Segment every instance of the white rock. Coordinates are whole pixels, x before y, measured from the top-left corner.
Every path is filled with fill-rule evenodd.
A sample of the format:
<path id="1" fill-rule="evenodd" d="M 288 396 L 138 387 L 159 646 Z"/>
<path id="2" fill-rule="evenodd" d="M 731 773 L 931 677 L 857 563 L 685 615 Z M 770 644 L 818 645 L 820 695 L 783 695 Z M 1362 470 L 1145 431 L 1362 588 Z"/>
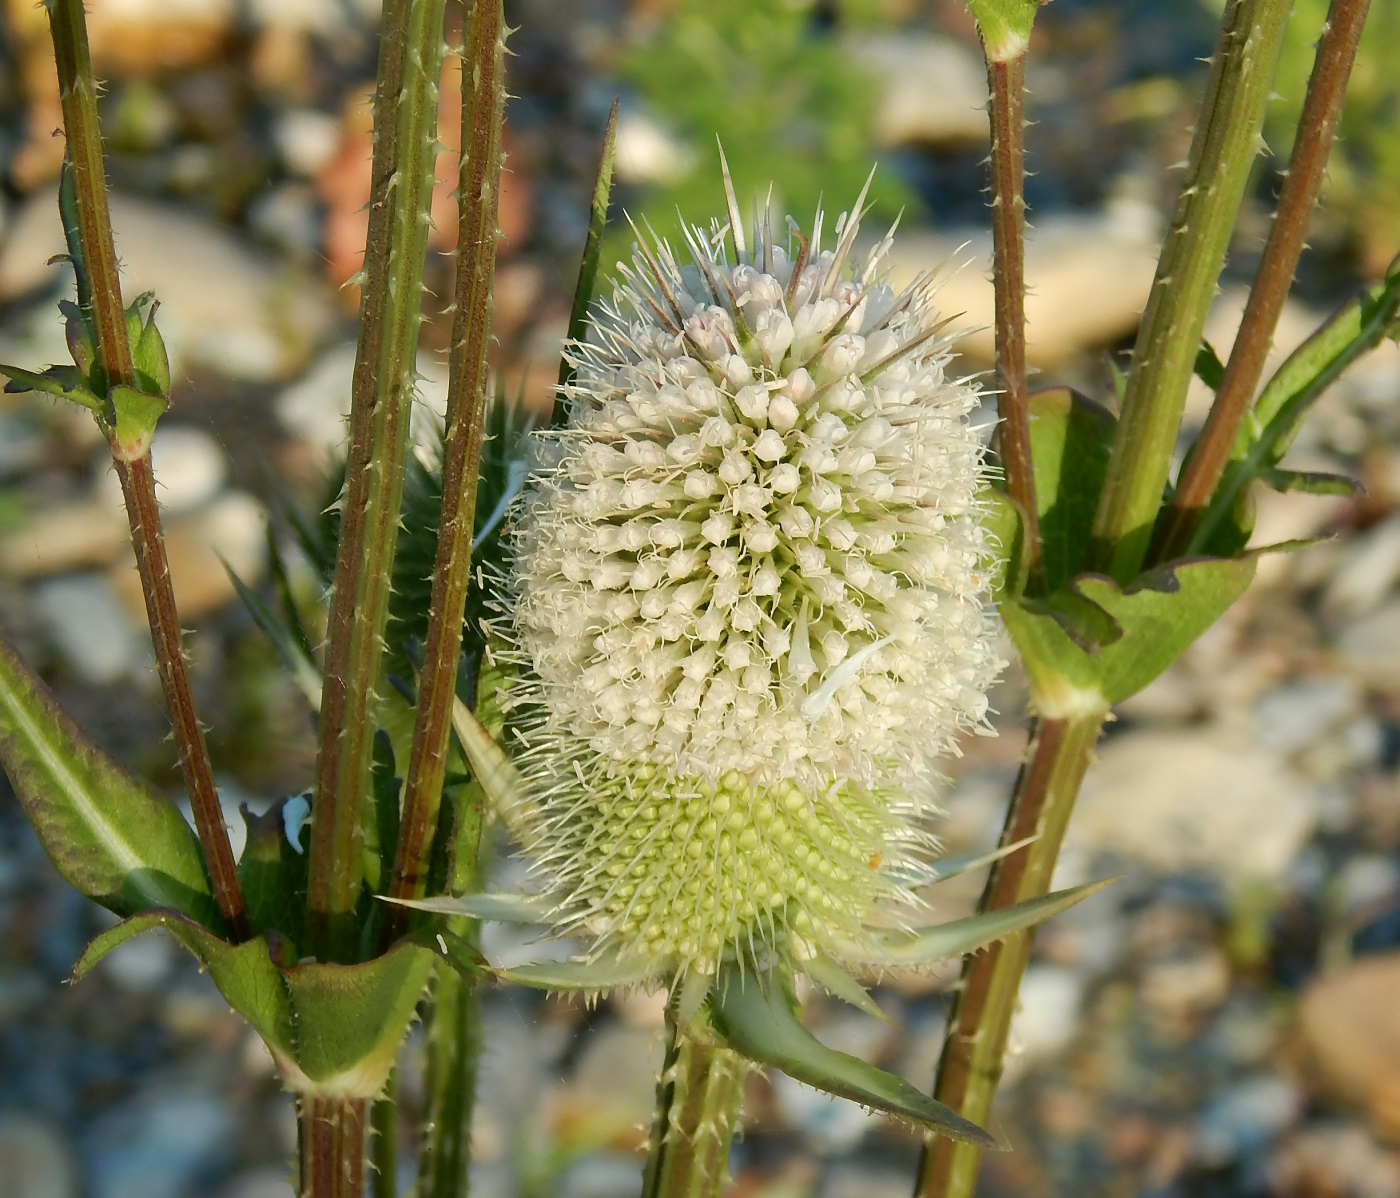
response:
<path id="1" fill-rule="evenodd" d="M 306 178 L 314 178 L 336 156 L 341 144 L 341 124 L 336 117 L 312 109 L 296 108 L 282 113 L 274 123 L 273 138 L 285 164 L 291 172 Z"/>
<path id="2" fill-rule="evenodd" d="M 114 193 L 111 198 L 112 218 L 127 299 L 151 290 L 162 304 L 158 321 L 175 370 L 196 362 L 233 378 L 261 381 L 277 378 L 297 362 L 306 345 L 320 335 L 333 317 L 323 296 L 302 286 L 289 292 L 272 259 L 217 224 L 180 208 Z M 52 196 L 36 194 L 18 211 L 12 233 L 0 249 L 0 300 L 10 300 L 36 289 L 68 284 L 69 266 L 48 264 L 50 258 L 65 251 L 62 233 Z"/>
<path id="3" fill-rule="evenodd" d="M 345 7 L 336 0 L 248 0 L 248 13 L 255 25 L 262 28 L 273 27 L 326 35 L 339 32 L 344 27 Z"/>
<path id="4" fill-rule="evenodd" d="M 253 586 L 261 579 L 265 564 L 266 513 L 256 499 L 245 493 L 232 491 L 205 507 L 174 518 L 165 523 L 165 542 L 176 600 L 182 619 L 190 620 L 218 609 L 236 596 L 225 563 L 246 583 Z M 133 616 L 144 613 L 144 601 L 133 557 L 112 567 L 107 576 Z"/>
<path id="5" fill-rule="evenodd" d="M 881 92 L 874 119 L 876 141 L 882 146 L 987 144 L 990 136 L 986 109 L 988 94 L 986 72 L 980 55 L 968 47 L 934 34 L 904 30 L 862 35 L 851 39 L 849 48 L 856 61 L 878 80 Z"/>
<path id="6" fill-rule="evenodd" d="M 80 1190 L 72 1148 L 57 1130 L 46 1122 L 18 1111 L 10 1111 L 0 1116 L 0 1194 L 8 1198 L 74 1198 Z"/>
<path id="7" fill-rule="evenodd" d="M 1158 245 L 1149 221 L 1127 202 L 1095 216 L 1045 216 L 1026 232 L 1026 299 L 1028 361 L 1040 367 L 1055 367 L 1085 349 L 1108 345 L 1136 329 L 1155 273 Z M 965 332 L 956 345 L 961 351 L 988 362 L 993 358 L 994 293 L 990 277 L 991 236 L 979 228 L 961 233 L 913 233 L 896 238 L 890 259 L 891 281 L 897 287 L 908 285 L 922 271 L 943 271 L 936 301 L 940 312 L 957 316 L 956 329 Z"/>
<path id="8" fill-rule="evenodd" d="M 45 439 L 40 431 L 23 415 L 13 412 L 0 412 L 0 481 L 19 475 L 37 465 L 43 458 L 46 448 Z"/>
<path id="9" fill-rule="evenodd" d="M 1345 677 L 1303 679 L 1287 682 L 1261 695 L 1254 706 L 1258 740 L 1267 749 L 1283 754 L 1305 749 L 1326 735 L 1357 711 L 1361 702 L 1360 692 L 1354 681 Z"/>
<path id="10" fill-rule="evenodd" d="M 1400 515 L 1394 515 L 1355 538 L 1344 550 L 1324 591 L 1321 607 L 1324 614 L 1334 620 L 1354 619 L 1375 609 L 1400 579 Z"/>
<path id="11" fill-rule="evenodd" d="M 240 1175 L 219 1192 L 219 1198 L 295 1198 L 289 1167 L 274 1165 L 260 1168 Z M 264 1045 L 260 1038 L 252 1037 L 259 1046 Z M 272 1060 L 264 1048 L 264 1053 L 270 1066 Z"/>
<path id="12" fill-rule="evenodd" d="M 620 110 L 617 124 L 614 167 L 616 177 L 620 182 L 632 184 L 665 183 L 681 177 L 690 171 L 696 160 L 695 151 L 645 112 L 628 106 Z"/>
<path id="13" fill-rule="evenodd" d="M 282 391 L 275 403 L 276 416 L 287 431 L 299 437 L 318 453 L 329 456 L 346 442 L 355 356 L 354 343 L 343 343 L 325 352 L 298 381 Z M 421 352 L 417 361 L 419 377 L 413 415 L 413 435 L 421 444 L 430 426 L 441 421 L 446 411 L 447 373 L 445 366 L 430 353 Z"/>
<path id="14" fill-rule="evenodd" d="M 1394 688 L 1400 679 L 1400 600 L 1393 600 L 1359 620 L 1344 627 L 1335 639 L 1335 649 L 1341 661 L 1360 679 L 1377 686 Z"/>
<path id="15" fill-rule="evenodd" d="M 131 620 L 118 595 L 103 576 L 85 573 L 57 577 L 40 582 L 34 589 L 35 607 L 52 643 L 68 666 L 83 681 L 93 685 L 104 685 L 118 682 L 143 660 L 144 643 L 140 627 Z"/>
<path id="16" fill-rule="evenodd" d="M 1144 731 L 1127 733 L 1107 740 L 1087 776 L 1066 842 L 1080 851 L 1107 852 L 1138 859 L 1166 872 L 1205 869 L 1233 879 L 1278 879 L 1307 840 L 1316 822 L 1316 798 L 1308 787 L 1265 749 L 1216 743 L 1205 733 Z"/>
<path id="17" fill-rule="evenodd" d="M 0 539 L 0 574 L 18 578 L 37 577 L 79 568 L 104 565 L 118 556 L 129 543 L 129 525 L 119 502 L 114 506 L 104 493 L 107 487 L 99 485 L 97 498 L 71 501 L 37 511 L 26 519 L 19 529 Z"/>
<path id="18" fill-rule="evenodd" d="M 117 947 L 102 960 L 99 968 L 122 989 L 135 994 L 152 994 L 161 989 L 169 977 L 176 960 L 177 948 L 167 934 L 158 931 L 133 937 Z"/>
<path id="19" fill-rule="evenodd" d="M 1194 1155 L 1197 1161 L 1210 1168 L 1219 1168 L 1243 1154 L 1260 1149 L 1295 1121 L 1304 1106 L 1305 1095 L 1297 1084 L 1276 1075 L 1262 1075 L 1245 1079 L 1213 1097 L 1199 1115 L 1195 1132 Z"/>
<path id="20" fill-rule="evenodd" d="M 1033 963 L 1024 974 L 1019 993 L 1018 1004 L 1009 1032 L 1006 1080 L 1014 1084 L 1032 1065 L 1054 1055 L 1067 1047 L 1077 1030 L 1085 986 L 1083 977 L 1072 969 Z"/>
<path id="21" fill-rule="evenodd" d="M 152 458 L 158 498 L 162 509 L 170 513 L 184 512 L 203 505 L 219 493 L 228 478 L 228 463 L 222 448 L 212 435 L 196 426 L 162 423 L 158 425 L 152 447 Z"/>

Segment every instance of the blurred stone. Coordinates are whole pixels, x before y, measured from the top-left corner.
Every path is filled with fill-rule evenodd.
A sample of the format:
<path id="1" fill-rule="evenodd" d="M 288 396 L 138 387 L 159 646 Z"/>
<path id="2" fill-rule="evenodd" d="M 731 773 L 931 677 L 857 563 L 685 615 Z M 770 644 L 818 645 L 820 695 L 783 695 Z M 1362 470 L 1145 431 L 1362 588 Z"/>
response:
<path id="1" fill-rule="evenodd" d="M 98 74 L 127 78 L 142 78 L 210 63 L 223 52 L 237 14 L 236 0 L 89 0 L 87 22 L 94 66 Z"/>
<path id="2" fill-rule="evenodd" d="M 1400 1198 L 1400 1154 L 1384 1149 L 1363 1128 L 1349 1124 L 1333 1123 L 1299 1129 L 1285 1140 L 1270 1166 L 1271 1192 L 1282 1198 Z"/>
<path id="3" fill-rule="evenodd" d="M 46 448 L 45 439 L 29 420 L 17 413 L 0 412 L 0 481 L 5 481 L 34 467 L 43 459 Z"/>
<path id="4" fill-rule="evenodd" d="M 176 960 L 177 945 L 162 931 L 155 931 L 128 939 L 103 958 L 99 967 L 119 988 L 135 994 L 150 995 L 162 989 L 170 976 Z"/>
<path id="5" fill-rule="evenodd" d="M 695 163 L 695 150 L 646 113 L 626 104 L 620 109 L 616 131 L 615 174 L 620 183 L 641 185 L 671 182 L 687 174 Z"/>
<path id="6" fill-rule="evenodd" d="M 1262 1075 L 1241 1081 L 1212 1097 L 1198 1116 L 1195 1137 L 1195 1159 L 1207 1168 L 1219 1168 L 1244 1155 L 1260 1150 L 1292 1124 L 1301 1112 L 1305 1097 L 1296 1084 L 1276 1075 Z"/>
<path id="7" fill-rule="evenodd" d="M 1007 1080 L 1014 1084 L 1030 1067 L 1054 1055 L 1069 1045 L 1078 1027 L 1086 982 L 1076 971 L 1062 967 L 1035 963 L 1027 968 L 1020 988 L 1017 1008 L 1012 1020 L 1008 1043 Z"/>
<path id="8" fill-rule="evenodd" d="M 232 378 L 262 381 L 277 377 L 296 364 L 307 347 L 324 332 L 331 312 L 318 294 L 303 287 L 288 287 L 272 260 L 219 225 L 184 209 L 113 193 L 111 207 L 116 243 L 123 266 L 123 287 L 128 298 L 150 290 L 161 303 L 158 322 L 177 374 L 183 365 L 199 363 Z M 65 251 L 56 205 L 50 195 L 34 195 L 19 209 L 13 229 L 0 251 L 0 300 L 10 300 L 37 289 L 57 286 L 70 269 L 66 264 L 49 265 L 49 259 Z"/>
<path id="9" fill-rule="evenodd" d="M 73 574 L 42 581 L 34 589 L 35 605 L 51 642 L 68 667 L 83 681 L 93 685 L 106 685 L 119 681 L 130 673 L 141 661 L 144 646 L 138 624 L 133 623 L 118 595 L 103 575 Z"/>
<path id="10" fill-rule="evenodd" d="M 260 29 L 277 28 L 290 29 L 323 35 L 332 35 L 343 29 L 347 7 L 336 0 L 249 0 L 247 8 L 253 24 Z"/>
<path id="11" fill-rule="evenodd" d="M 242 492 L 229 492 L 210 506 L 169 521 L 165 528 L 165 542 L 177 604 L 183 620 L 192 620 L 218 609 L 236 595 L 227 570 L 232 569 L 246 584 L 255 585 L 265 568 L 265 538 L 266 514 L 256 499 Z M 134 559 L 114 566 L 107 576 L 130 612 L 144 617 L 144 600 Z"/>
<path id="12" fill-rule="evenodd" d="M 1140 1000 L 1149 1011 L 1168 1024 L 1178 1027 L 1219 1006 L 1228 995 L 1230 983 L 1229 963 L 1222 952 L 1213 946 L 1189 946 L 1149 963 L 1142 971 L 1139 987 Z"/>
<path id="13" fill-rule="evenodd" d="M 191 1191 L 203 1173 L 233 1154 L 235 1121 L 225 1099 L 213 1091 L 183 1085 L 150 1091 L 110 1108 L 98 1118 L 89 1135 L 90 1198 L 178 1198 Z"/>
<path id="14" fill-rule="evenodd" d="M 1110 852 L 1140 859 L 1168 872 L 1207 869 L 1233 879 L 1277 879 L 1308 839 L 1316 819 L 1315 801 L 1307 786 L 1262 749 L 1217 744 L 1201 733 L 1143 731 L 1114 736 L 1103 745 L 1098 762 L 1088 773 L 1067 838 L 1067 845 L 1082 851 Z"/>
<path id="15" fill-rule="evenodd" d="M 1136 329 L 1155 273 L 1158 244 L 1154 225 L 1129 206 L 1091 216 L 1048 215 L 1026 231 L 1026 305 L 1028 361 L 1045 369 L 1060 365 L 1086 349 L 1112 344 Z M 993 288 L 990 278 L 990 235 L 978 230 L 950 234 L 910 233 L 896 238 L 890 260 L 891 282 L 896 287 L 908 286 L 921 271 L 935 271 L 941 275 L 935 301 L 941 314 L 957 315 L 958 350 L 988 363 L 993 358 Z M 962 265 L 953 274 L 949 265 Z"/>
<path id="16" fill-rule="evenodd" d="M 321 215 L 314 194 L 307 185 L 290 183 L 278 186 L 258 196 L 249 207 L 248 216 L 249 228 L 259 239 L 288 254 L 304 257 L 313 254 L 319 249 L 321 233 Z"/>
<path id="17" fill-rule="evenodd" d="M 909 30 L 889 31 L 856 36 L 848 45 L 854 60 L 877 80 L 881 92 L 873 123 L 877 143 L 886 147 L 906 145 L 953 146 L 986 144 L 989 138 L 987 74 L 981 56 L 970 47 L 934 34 Z"/>
<path id="18" fill-rule="evenodd" d="M 191 426 L 163 422 L 158 425 L 152 447 L 152 458 L 158 498 L 163 511 L 173 514 L 196 508 L 214 498 L 222 488 L 228 477 L 228 462 L 220 445 L 207 431 Z"/>
<path id="19" fill-rule="evenodd" d="M 1394 689 L 1400 679 L 1400 600 L 1393 600 L 1361 619 L 1344 626 L 1335 641 L 1335 648 L 1341 661 L 1357 677 L 1378 687 Z"/>
<path id="20" fill-rule="evenodd" d="M 240 1175 L 219 1192 L 218 1198 L 294 1198 L 294 1190 L 289 1168 L 285 1166 L 267 1166 Z"/>
<path id="21" fill-rule="evenodd" d="M 1304 992 L 1298 1011 L 1299 1028 L 1311 1069 L 1324 1091 L 1333 1098 L 1374 1113 L 1379 1101 L 1400 1090 L 1400 953 L 1393 952 L 1356 959 L 1337 971 L 1315 978 Z M 1400 1118 L 1386 1129 L 1392 1138 L 1400 1139 Z"/>
<path id="22" fill-rule="evenodd" d="M 1331 733 L 1360 707 L 1361 697 L 1354 680 L 1344 677 L 1333 676 L 1324 678 L 1308 678 L 1286 682 L 1261 695 L 1256 702 L 1254 713 L 1260 743 L 1267 749 L 1288 754 L 1305 748 Z"/>
<path id="23" fill-rule="evenodd" d="M 1377 608 L 1400 578 L 1400 515 L 1396 515 L 1367 530 L 1345 548 L 1324 591 L 1321 606 L 1323 613 L 1334 621 L 1353 620 Z"/>
<path id="24" fill-rule="evenodd" d="M 790 1126 L 801 1131 L 815 1149 L 823 1155 L 850 1152 L 874 1126 L 874 1120 L 856 1103 L 804 1084 L 775 1069 L 769 1076 L 774 1100 L 785 1122 Z"/>
<path id="25" fill-rule="evenodd" d="M 0 574 L 18 578 L 31 578 L 89 566 L 100 566 L 112 561 L 129 542 L 128 522 L 121 508 L 99 500 L 82 500 L 53 505 L 28 516 L 18 530 L 0 539 Z"/>
<path id="26" fill-rule="evenodd" d="M 78 1176 L 74 1167 L 72 1150 L 58 1130 L 42 1120 L 17 1111 L 0 1114 L 0 1194 L 7 1198 L 76 1198 L 79 1192 Z"/>
<path id="27" fill-rule="evenodd" d="M 308 108 L 294 108 L 283 113 L 276 119 L 273 128 L 273 137 L 283 161 L 291 173 L 308 178 L 316 177 L 333 160 L 339 149 L 340 135 L 339 121 L 333 116 Z"/>
<path id="28" fill-rule="evenodd" d="M 637 1156 L 618 1152 L 592 1154 L 570 1162 L 561 1170 L 552 1187 L 552 1192 L 563 1198 L 629 1198 L 637 1192 L 642 1180 L 642 1162 Z"/>

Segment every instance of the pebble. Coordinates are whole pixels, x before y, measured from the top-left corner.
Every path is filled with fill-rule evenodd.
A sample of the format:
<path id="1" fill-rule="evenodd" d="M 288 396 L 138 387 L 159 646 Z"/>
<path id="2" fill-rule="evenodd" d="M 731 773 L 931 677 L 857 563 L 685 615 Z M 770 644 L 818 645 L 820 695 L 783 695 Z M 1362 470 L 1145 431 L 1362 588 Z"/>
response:
<path id="1" fill-rule="evenodd" d="M 1156 270 L 1157 242 L 1131 210 L 1118 215 L 1108 211 L 1088 216 L 1046 215 L 1026 230 L 1026 332 L 1028 361 L 1042 369 L 1060 366 L 1087 349 L 1111 344 L 1136 330 Z M 956 328 L 967 332 L 957 340 L 958 350 L 988 363 L 993 358 L 993 288 L 990 279 L 990 235 L 978 228 L 950 234 L 914 232 L 897 237 L 890 257 L 891 285 L 905 287 L 922 271 L 938 271 L 942 277 L 935 300 L 941 313 L 959 314 Z"/>
<path id="2" fill-rule="evenodd" d="M 570 1162 L 562 1169 L 550 1189 L 562 1198 L 629 1198 L 637 1192 L 641 1184 L 643 1163 L 638 1157 L 620 1152 L 605 1152 L 592 1154 Z"/>
<path id="3" fill-rule="evenodd" d="M 1006 1080 L 1013 1084 L 1032 1066 L 1058 1053 L 1068 1045 L 1075 1035 L 1084 998 L 1085 981 L 1077 971 L 1059 966 L 1034 963 L 1027 968 L 1022 980 L 1017 1007 L 1010 1029 Z"/>
<path id="4" fill-rule="evenodd" d="M 36 578 L 85 567 L 106 565 L 119 555 L 129 543 L 129 525 L 120 501 L 114 504 L 106 496 L 55 503 L 28 515 L 18 530 L 0 538 L 0 574 L 19 579 Z"/>
<path id="5" fill-rule="evenodd" d="M 153 995 L 164 988 L 174 967 L 177 957 L 176 946 L 166 933 L 153 931 L 130 938 L 104 957 L 99 967 L 121 989 L 137 995 Z"/>
<path id="6" fill-rule="evenodd" d="M 290 1172 L 286 1166 L 269 1166 L 241 1174 L 219 1191 L 218 1198 L 294 1198 Z"/>
<path id="7" fill-rule="evenodd" d="M 1195 1159 L 1207 1168 L 1219 1168 L 1240 1157 L 1262 1149 L 1296 1120 L 1304 1103 L 1304 1095 L 1297 1084 L 1276 1075 L 1267 1074 L 1240 1081 L 1212 1098 L 1197 1118 L 1194 1151 Z"/>
<path id="8" fill-rule="evenodd" d="M 43 460 L 47 446 L 44 435 L 23 414 L 0 411 L 0 482 L 7 481 L 31 469 Z"/>
<path id="9" fill-rule="evenodd" d="M 95 69 L 100 73 L 130 79 L 145 79 L 168 71 L 189 69 L 211 62 L 224 48 L 237 16 L 236 0 L 94 0 L 88 6 L 88 32 Z"/>
<path id="10" fill-rule="evenodd" d="M 874 116 L 874 134 L 878 144 L 885 147 L 912 145 L 951 147 L 986 145 L 989 138 L 987 76 L 981 55 L 965 45 L 933 34 L 904 30 L 865 34 L 851 39 L 848 49 L 854 60 L 878 81 L 880 92 Z"/>
<path id="11" fill-rule="evenodd" d="M 57 1129 L 41 1119 L 16 1111 L 0 1113 L 0 1194 L 7 1198 L 76 1198 L 80 1191 L 71 1148 Z"/>
<path id="12" fill-rule="evenodd" d="M 234 379 L 263 382 L 282 377 L 297 365 L 305 351 L 328 327 L 332 311 L 319 292 L 304 286 L 290 286 L 271 259 L 223 226 L 181 208 L 115 193 L 110 198 L 115 240 L 123 264 L 123 288 L 130 297 L 151 290 L 160 302 L 159 322 L 176 375 L 191 364 L 203 365 Z M 0 300 L 11 300 L 35 290 L 67 285 L 69 267 L 48 262 L 65 249 L 56 206 L 48 193 L 32 196 L 17 212 L 12 233 L 0 249 Z"/>
<path id="13" fill-rule="evenodd" d="M 768 1073 L 773 1097 L 779 1112 L 789 1126 L 801 1130 L 815 1151 L 824 1154 L 846 1153 L 860 1143 L 873 1126 L 873 1120 L 859 1105 L 843 1098 L 838 1098 L 800 1082 L 777 1070 Z"/>
<path id="14" fill-rule="evenodd" d="M 191 620 L 215 611 L 235 597 L 236 592 L 228 573 L 230 569 L 250 587 L 260 581 L 265 565 L 266 513 L 257 500 L 244 492 L 229 491 L 204 508 L 173 518 L 165 524 L 165 543 L 176 600 L 182 619 Z M 133 617 L 144 619 L 145 605 L 133 557 L 112 567 L 106 575 Z"/>
<path id="15" fill-rule="evenodd" d="M 179 1198 L 195 1186 L 202 1175 L 233 1154 L 234 1117 L 225 1099 L 212 1091 L 192 1086 L 173 1086 L 148 1092 L 104 1112 L 90 1130 L 87 1154 L 91 1165 L 90 1192 L 92 1198 Z"/>
<path id="16" fill-rule="evenodd" d="M 1284 683 L 1262 694 L 1255 703 L 1254 713 L 1259 743 L 1268 750 L 1279 752 L 1295 751 L 1308 747 L 1331 733 L 1360 707 L 1361 696 L 1354 680 L 1343 676 L 1332 676 L 1301 679 Z"/>
<path id="17" fill-rule="evenodd" d="M 1220 950 L 1212 946 L 1188 946 L 1174 951 L 1164 958 L 1149 962 L 1142 970 L 1139 985 L 1140 1001 L 1146 1009 L 1171 1028 L 1179 1028 L 1220 1005 L 1228 994 L 1231 980 L 1229 962 Z"/>
<path id="18" fill-rule="evenodd" d="M 165 512 L 173 514 L 197 508 L 214 498 L 222 489 L 228 477 L 228 463 L 222 447 L 208 431 L 191 426 L 163 422 L 158 425 L 152 447 L 152 459 L 159 502 Z"/>
<path id="19" fill-rule="evenodd" d="M 696 156 L 694 149 L 645 112 L 631 106 L 625 106 L 620 109 L 617 123 L 614 167 L 616 178 L 623 183 L 641 185 L 671 182 L 688 174 L 695 164 Z"/>
<path id="20" fill-rule="evenodd" d="M 284 163 L 290 172 L 304 178 L 314 178 L 329 164 L 338 152 L 340 143 L 340 123 L 337 117 L 313 109 L 295 108 L 282 113 L 276 120 L 273 127 L 273 138 Z"/>
<path id="21" fill-rule="evenodd" d="M 1400 576 L 1400 515 L 1395 515 L 1369 529 L 1345 549 L 1334 566 L 1331 577 L 1324 590 L 1321 605 L 1322 613 L 1335 623 L 1353 620 L 1376 609 L 1393 589 Z"/>
<path id="22" fill-rule="evenodd" d="M 1400 1198 L 1400 1155 L 1380 1145 L 1361 1127 L 1334 1122 L 1300 1129 L 1287 1138 L 1272 1161 L 1268 1172 L 1276 1193 L 1299 1198 Z"/>
<path id="23" fill-rule="evenodd" d="M 1087 776 L 1066 843 L 1081 850 L 1105 852 L 1138 859 L 1169 873 L 1205 869 L 1233 879 L 1278 879 L 1309 838 L 1316 821 L 1316 805 L 1310 788 L 1262 748 L 1217 743 L 1202 732 L 1167 731 L 1134 731 L 1110 738 L 1101 748 L 1099 760 Z"/>
<path id="24" fill-rule="evenodd" d="M 1400 600 L 1391 600 L 1370 614 L 1343 626 L 1333 642 L 1339 659 L 1357 678 L 1381 689 L 1395 689 L 1400 677 Z"/>
<path id="25" fill-rule="evenodd" d="M 69 669 L 83 682 L 96 686 L 113 684 L 123 679 L 144 660 L 146 652 L 140 625 L 134 622 L 110 581 L 101 574 L 84 573 L 65 575 L 42 581 L 33 588 L 34 606 L 51 642 Z"/>
<path id="26" fill-rule="evenodd" d="M 1298 1008 L 1299 1029 L 1311 1069 L 1325 1094 L 1373 1113 L 1400 1089 L 1400 953 L 1392 952 L 1356 959 L 1340 969 L 1314 979 L 1305 990 Z M 1400 1119 L 1390 1126 L 1391 1133 L 1400 1135 Z"/>

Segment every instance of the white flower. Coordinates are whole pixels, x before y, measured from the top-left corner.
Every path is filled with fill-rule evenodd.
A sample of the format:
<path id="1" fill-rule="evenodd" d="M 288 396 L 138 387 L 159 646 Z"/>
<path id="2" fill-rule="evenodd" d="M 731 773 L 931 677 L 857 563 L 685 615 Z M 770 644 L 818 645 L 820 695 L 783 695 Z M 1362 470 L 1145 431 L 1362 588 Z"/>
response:
<path id="1" fill-rule="evenodd" d="M 878 867 L 924 845 L 916 814 L 930 764 L 964 730 L 985 725 L 986 691 L 1000 669 L 988 596 L 990 551 L 977 492 L 986 480 L 982 446 L 967 419 L 980 400 L 974 385 L 947 377 L 948 341 L 939 338 L 928 281 L 896 295 L 880 270 L 889 238 L 854 266 L 855 218 L 837 221 L 835 248 L 822 250 L 820 212 L 810 244 L 798 234 L 795 255 L 775 244 L 764 220 L 753 254 L 726 255 L 727 226 L 685 229 L 690 261 L 681 262 L 666 244 L 638 248 L 610 302 L 597 306 L 587 343 L 576 348 L 568 428 L 544 436 L 517 523 L 515 633 L 529 676 L 513 690 L 526 771 L 542 794 L 531 847 L 567 892 L 578 920 L 606 934 L 631 933 L 654 955 L 713 960 L 757 921 L 813 932 L 822 920 L 850 936 L 882 895 L 900 896 Z"/>

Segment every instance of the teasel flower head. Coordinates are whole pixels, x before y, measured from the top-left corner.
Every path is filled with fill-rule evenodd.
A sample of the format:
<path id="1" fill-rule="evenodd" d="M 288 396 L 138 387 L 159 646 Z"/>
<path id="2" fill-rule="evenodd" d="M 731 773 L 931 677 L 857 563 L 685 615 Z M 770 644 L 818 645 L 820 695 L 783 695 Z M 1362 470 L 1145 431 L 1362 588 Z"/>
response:
<path id="1" fill-rule="evenodd" d="M 878 908 L 916 903 L 910 884 L 932 844 L 925 822 L 934 763 L 966 730 L 986 730 L 987 690 L 1000 669 L 989 592 L 992 548 L 983 521 L 984 453 L 969 417 L 981 399 L 975 385 L 951 376 L 929 277 L 898 293 L 885 280 L 890 235 L 862 256 L 855 246 L 865 192 L 824 247 L 820 211 L 809 238 L 792 221 L 779 239 L 770 212 L 757 220 L 749 249 L 729 187 L 729 221 L 683 229 L 684 250 L 641 236 L 609 300 L 596 305 L 586 341 L 572 347 L 567 427 L 538 436 L 531 477 L 516 519 L 512 625 L 520 676 L 507 690 L 510 733 L 531 800 L 519 827 L 559 900 L 557 926 L 592 937 L 595 949 L 642 962 L 656 973 L 713 972 L 736 953 L 851 956 Z"/>

